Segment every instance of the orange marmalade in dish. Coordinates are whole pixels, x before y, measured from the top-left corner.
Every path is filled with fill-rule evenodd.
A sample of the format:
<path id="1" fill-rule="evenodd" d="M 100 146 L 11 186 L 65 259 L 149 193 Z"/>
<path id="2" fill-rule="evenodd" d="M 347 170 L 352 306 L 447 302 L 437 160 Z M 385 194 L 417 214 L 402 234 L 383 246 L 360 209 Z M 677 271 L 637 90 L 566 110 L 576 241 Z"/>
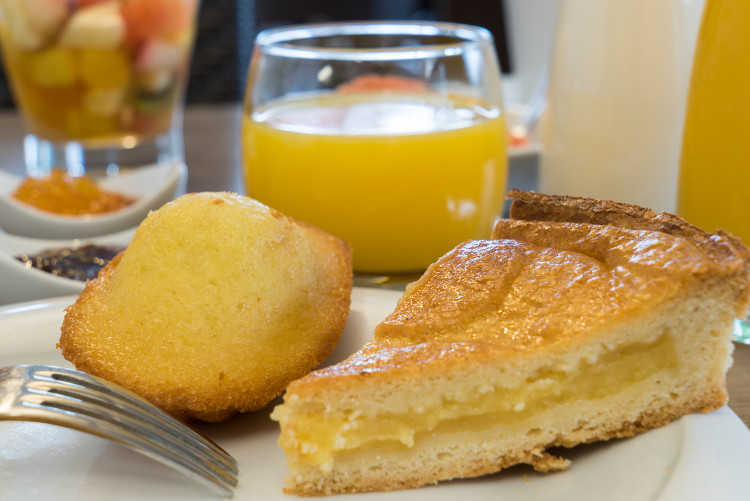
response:
<path id="1" fill-rule="evenodd" d="M 116 192 L 105 190 L 99 187 L 95 180 L 87 176 L 73 177 L 61 170 L 53 170 L 50 175 L 42 178 L 27 177 L 13 193 L 13 197 L 22 202 L 48 212 L 70 215 L 83 215 L 98 214 L 116 211 L 134 203 L 136 199 Z"/>

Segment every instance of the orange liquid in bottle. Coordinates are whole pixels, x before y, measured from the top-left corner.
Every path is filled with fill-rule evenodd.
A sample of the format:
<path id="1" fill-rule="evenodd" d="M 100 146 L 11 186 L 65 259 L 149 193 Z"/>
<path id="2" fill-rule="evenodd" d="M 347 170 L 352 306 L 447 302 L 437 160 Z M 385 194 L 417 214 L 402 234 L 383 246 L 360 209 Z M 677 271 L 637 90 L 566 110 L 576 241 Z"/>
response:
<path id="1" fill-rule="evenodd" d="M 707 0 L 697 44 L 688 103 L 681 160 L 678 200 L 678 214 L 707 231 L 713 231 L 720 227 L 743 239 L 745 245 L 750 244 L 750 141 L 750 94 L 746 83 L 750 81 L 750 61 L 747 56 L 750 51 L 750 2 L 731 0 Z"/>

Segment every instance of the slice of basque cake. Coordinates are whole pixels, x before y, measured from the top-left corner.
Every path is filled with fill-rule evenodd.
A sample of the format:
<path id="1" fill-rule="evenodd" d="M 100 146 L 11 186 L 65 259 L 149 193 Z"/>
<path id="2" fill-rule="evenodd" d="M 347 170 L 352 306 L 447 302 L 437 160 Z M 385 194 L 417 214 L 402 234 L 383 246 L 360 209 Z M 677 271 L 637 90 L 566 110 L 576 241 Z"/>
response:
<path id="1" fill-rule="evenodd" d="M 468 241 L 443 256 L 407 289 L 393 313 L 377 327 L 373 339 L 345 361 L 293 381 L 272 416 L 281 426 L 280 442 L 290 470 L 285 491 L 306 496 L 412 488 L 442 480 L 483 475 L 523 462 L 542 472 L 567 468 L 568 460 L 550 455 L 546 449 L 633 435 L 663 425 L 687 413 L 710 412 L 726 404 L 725 373 L 731 363 L 731 332 L 734 319 L 746 315 L 750 296 L 750 252 L 726 232 L 707 234 L 676 217 L 618 203 L 513 191 L 508 195 L 516 199 L 509 219 L 498 221 L 491 241 Z"/>

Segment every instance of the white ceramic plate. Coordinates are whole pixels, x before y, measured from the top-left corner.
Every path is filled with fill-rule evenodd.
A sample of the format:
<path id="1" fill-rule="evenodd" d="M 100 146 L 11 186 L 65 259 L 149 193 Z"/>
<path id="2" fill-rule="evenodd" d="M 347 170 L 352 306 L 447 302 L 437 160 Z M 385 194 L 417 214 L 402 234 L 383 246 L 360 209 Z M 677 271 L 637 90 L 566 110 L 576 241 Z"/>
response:
<path id="1" fill-rule="evenodd" d="M 187 185 L 187 167 L 181 163 L 173 164 L 157 164 L 126 171 L 117 176 L 103 179 L 99 182 L 102 188 L 137 197 L 137 201 L 131 205 L 120 210 L 105 214 L 77 216 L 73 215 L 60 215 L 40 210 L 14 199 L 11 195 L 23 179 L 0 169 L 0 227 L 9 233 L 29 237 L 55 239 L 78 238 L 90 237 L 112 233 L 137 226 L 146 216 L 150 210 L 154 210 L 185 192 Z"/>
<path id="2" fill-rule="evenodd" d="M 84 286 L 84 282 L 62 277 L 31 267 L 27 267 L 15 257 L 24 254 L 34 254 L 44 250 L 64 248 L 78 247 L 88 244 L 120 246 L 125 248 L 135 232 L 135 227 L 117 233 L 89 238 L 65 240 L 55 240 L 31 238 L 8 234 L 0 230 L 0 305 L 80 293 Z"/>
<path id="3" fill-rule="evenodd" d="M 667 426 L 633 438 L 577 448 L 565 454 L 574 460 L 568 472 L 541 475 L 523 466 L 478 479 L 455 481 L 411 491 L 334 496 L 331 501 L 487 500 L 628 501 L 651 500 L 667 501 L 746 500 L 750 491 L 750 432 L 730 409 L 724 408 L 711 414 L 687 416 Z M 0 497 L 5 501 L 47 500 L 64 501 L 208 499 L 215 498 L 207 488 L 150 459 L 102 439 L 74 431 L 36 423 L 0 422 Z M 298 498 L 282 494 L 282 484 L 286 471 L 283 455 L 276 443 L 278 429 L 266 410 L 200 428 L 239 460 L 240 481 L 235 500 L 287 501 Z M 56 348 L 64 307 L 73 302 L 73 297 L 54 301 L 21 304 L 0 309 L 0 366 L 27 363 L 67 365 Z M 367 340 L 376 324 L 392 310 L 400 293 L 370 289 L 354 289 L 352 309 L 343 340 L 332 359 L 337 361 Z"/>

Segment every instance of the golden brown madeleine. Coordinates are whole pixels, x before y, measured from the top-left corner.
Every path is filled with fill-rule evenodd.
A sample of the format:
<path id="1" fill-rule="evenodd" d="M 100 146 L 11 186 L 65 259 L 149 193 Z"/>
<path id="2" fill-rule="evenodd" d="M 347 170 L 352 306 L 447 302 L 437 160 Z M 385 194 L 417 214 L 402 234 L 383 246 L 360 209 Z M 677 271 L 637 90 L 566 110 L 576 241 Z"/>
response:
<path id="1" fill-rule="evenodd" d="M 223 420 L 238 412 L 258 410 L 282 392 L 288 383 L 315 368 L 337 345 L 347 317 L 352 284 L 351 251 L 343 241 L 320 230 L 294 220 L 251 199 L 230 193 L 202 193 L 185 195 L 149 215 L 140 226 L 127 249 L 100 273 L 97 279 L 88 283 L 75 304 L 67 308 L 60 343 L 63 355 L 79 369 L 117 383 L 140 394 L 179 417 L 215 421 Z"/>

